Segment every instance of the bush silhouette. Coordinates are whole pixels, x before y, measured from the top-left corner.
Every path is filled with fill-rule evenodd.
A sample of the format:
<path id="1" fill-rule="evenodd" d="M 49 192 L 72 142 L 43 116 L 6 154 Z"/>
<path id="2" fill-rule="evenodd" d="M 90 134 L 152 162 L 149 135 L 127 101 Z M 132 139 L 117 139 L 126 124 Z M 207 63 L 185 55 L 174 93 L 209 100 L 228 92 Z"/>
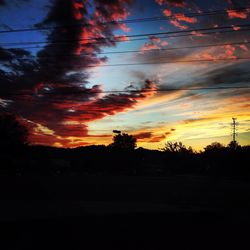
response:
<path id="1" fill-rule="evenodd" d="M 211 143 L 212 144 L 206 146 L 204 149 L 205 154 L 206 153 L 209 152 L 213 153 L 211 152 L 217 152 L 222 150 L 225 149 L 225 146 L 222 144 L 218 142 L 215 142 Z"/>
<path id="2" fill-rule="evenodd" d="M 135 149 L 137 145 L 136 144 L 136 138 L 132 135 L 131 135 L 124 133 L 117 133 L 113 138 L 113 142 L 114 143 L 110 144 L 110 148 L 111 147 L 119 149 L 127 149 L 131 150 Z"/>
<path id="3" fill-rule="evenodd" d="M 3 148 L 16 147 L 24 145 L 28 143 L 28 130 L 22 123 L 15 115 L 9 113 L 5 113 L 0 115 L 0 147 Z"/>
<path id="4" fill-rule="evenodd" d="M 176 153 L 193 153 L 193 151 L 191 147 L 190 147 L 187 149 L 185 145 L 181 142 L 168 142 L 164 145 L 166 146 L 162 149 L 163 152 Z"/>

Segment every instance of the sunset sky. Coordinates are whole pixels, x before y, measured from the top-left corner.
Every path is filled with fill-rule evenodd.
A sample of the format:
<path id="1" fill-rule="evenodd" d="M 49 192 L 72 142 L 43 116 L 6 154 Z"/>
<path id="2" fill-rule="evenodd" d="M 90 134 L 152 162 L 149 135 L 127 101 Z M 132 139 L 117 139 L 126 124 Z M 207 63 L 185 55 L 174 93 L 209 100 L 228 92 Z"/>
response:
<path id="1" fill-rule="evenodd" d="M 212 142 L 217 141 L 227 145 L 231 139 L 231 128 L 232 116 L 238 119 L 238 141 L 242 146 L 250 143 L 250 0 L 194 0 L 190 1 L 174 0 L 17 0 L 10 1 L 0 0 L 0 112 L 11 112 L 20 117 L 30 129 L 30 143 L 66 147 L 73 147 L 97 144 L 108 144 L 112 143 L 112 130 L 119 130 L 136 136 L 138 146 L 153 149 L 163 148 L 167 141 L 179 141 L 198 150 Z"/>

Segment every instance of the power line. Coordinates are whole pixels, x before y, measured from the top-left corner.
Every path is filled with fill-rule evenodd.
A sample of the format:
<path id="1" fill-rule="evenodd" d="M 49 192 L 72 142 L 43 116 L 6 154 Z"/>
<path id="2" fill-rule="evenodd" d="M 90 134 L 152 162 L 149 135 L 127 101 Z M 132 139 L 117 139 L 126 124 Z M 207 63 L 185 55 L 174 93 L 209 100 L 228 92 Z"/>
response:
<path id="1" fill-rule="evenodd" d="M 205 28 L 186 30 L 176 31 L 162 32 L 148 33 L 142 34 L 126 35 L 127 38 L 136 37 L 142 37 L 146 36 L 147 37 L 163 35 L 179 34 L 186 33 L 190 33 L 208 31 L 215 31 L 219 32 L 220 30 L 227 29 L 232 29 L 232 26 L 222 26 L 224 27 L 219 27 Z M 50 42 L 51 45 L 52 44 L 70 44 L 73 42 L 89 41 L 94 40 L 90 44 L 96 43 L 98 41 L 101 43 L 105 41 L 112 42 L 118 42 L 116 41 L 123 42 L 118 40 L 121 38 L 112 36 L 113 37 L 95 37 L 78 39 L 61 41 L 61 40 Z M 33 42 L 16 42 L 4 43 L 0 43 L 0 46 L 7 46 L 22 45 L 43 44 L 48 44 L 49 42 L 47 41 L 35 41 Z M 239 24 L 241 25 L 236 25 L 237 27 L 242 28 L 249 28 L 250 24 Z M 113 40 L 110 39 L 115 39 Z"/>
<path id="2" fill-rule="evenodd" d="M 83 65 L 64 66 L 60 67 L 56 66 L 53 66 L 54 69 L 66 69 L 68 68 L 72 70 L 70 71 L 74 71 L 77 68 L 87 68 L 106 67 L 113 67 L 132 66 L 147 65 L 162 64 L 166 64 L 183 63 L 187 63 L 206 62 L 216 62 L 225 61 L 244 60 L 250 60 L 250 57 L 237 57 L 233 58 L 224 58 L 210 59 L 206 59 L 188 60 L 170 61 L 166 61 L 158 62 L 160 61 L 154 62 L 135 63 L 127 63 L 115 64 L 91 65 L 81 66 Z M 50 66 L 52 65 L 47 65 Z"/>
<path id="3" fill-rule="evenodd" d="M 219 90 L 246 89 L 250 89 L 250 86 L 227 86 L 221 87 L 208 87 L 182 88 L 176 88 L 156 89 L 152 89 L 132 90 L 116 90 L 96 91 L 92 91 L 88 89 L 87 91 L 75 91 L 58 93 L 54 92 L 31 93 L 5 93 L 5 95 L 12 96 L 34 96 L 53 95 L 65 95 L 92 94 L 101 93 L 105 94 L 110 93 L 108 94 L 115 93 L 135 93 L 154 92 L 164 92 L 183 91 L 191 91 L 210 90 Z M 94 111 L 92 110 L 87 110 L 90 111 Z"/>
<path id="4" fill-rule="evenodd" d="M 240 42 L 228 43 L 210 44 L 193 46 L 176 47 L 164 48 L 145 50 L 149 52 L 155 52 L 168 51 L 175 50 L 190 49 L 201 48 L 212 47 L 216 47 L 232 45 L 241 45 L 250 44 L 250 41 L 244 41 Z M 81 53 L 80 55 L 72 54 L 59 54 L 48 56 L 39 56 L 39 58 L 54 58 L 62 55 L 65 56 L 81 58 L 81 56 L 88 55 L 93 55 L 90 53 Z M 116 51 L 100 52 L 95 54 L 117 54 L 136 53 L 140 53 L 143 51 L 141 50 L 127 50 L 123 51 Z M 24 60 L 30 60 L 27 58 L 19 57 L 15 57 L 15 59 Z"/>
<path id="5" fill-rule="evenodd" d="M 161 16 L 144 18 L 130 19 L 126 20 L 122 20 L 107 22 L 99 22 L 98 25 L 109 25 L 120 24 L 122 23 L 127 24 L 145 22 L 159 21 L 168 20 L 174 19 L 178 17 L 179 13 L 166 17 L 168 16 Z M 87 27 L 90 25 L 88 24 L 70 24 L 66 25 L 49 27 L 42 27 L 28 28 L 18 29 L 4 30 L 0 30 L 0 34 L 8 33 L 21 32 L 37 31 L 44 30 L 48 30 L 57 28 L 68 27 Z M 250 6 L 248 7 L 242 8 L 238 8 L 226 10 L 221 10 L 209 11 L 203 11 L 200 13 L 196 12 L 190 13 L 182 13 L 187 17 L 200 17 L 204 16 L 217 15 L 225 14 L 229 13 L 226 11 L 248 11 Z"/>
<path id="6" fill-rule="evenodd" d="M 237 30 L 233 30 L 231 26 L 231 30 L 213 31 L 207 32 L 203 32 L 199 34 L 204 35 L 219 34 L 235 32 L 240 32 L 249 31 L 250 29 L 250 28 L 246 28 Z M 177 38 L 181 37 L 196 36 L 192 33 L 189 34 L 173 35 L 158 36 L 158 38 Z M 27 46 L 23 47 L 17 46 L 19 47 L 15 47 L 5 48 L 8 49 L 14 49 L 12 48 L 21 49 L 44 49 L 44 45 L 43 47 L 33 46 Z M 147 37 L 145 38 L 139 38 L 131 39 L 126 41 L 122 40 L 112 41 L 111 42 L 119 43 L 120 42 L 130 42 L 137 41 L 148 40 L 149 38 Z M 50 43 L 52 44 L 46 44 L 46 48 L 52 48 L 60 46 L 65 46 L 68 44 L 58 43 L 60 44 L 56 44 Z M 83 44 L 86 46 L 94 44 L 101 44 L 104 42 L 97 41 L 96 42 L 88 43 Z M 11 46 L 9 45 L 8 45 L 6 46 Z M 195 32 L 194 30 L 193 32 Z M 69 45 L 71 45 L 70 43 Z"/>
<path id="7" fill-rule="evenodd" d="M 183 63 L 187 63 L 206 62 L 215 62 L 226 61 L 245 60 L 250 60 L 250 57 L 237 57 L 233 58 L 225 58 L 205 59 L 188 60 L 170 61 L 161 61 L 153 62 L 133 63 L 125 63 L 115 64 L 91 65 L 82 66 L 84 65 L 63 66 L 60 67 L 52 65 L 48 63 L 47 66 L 53 66 L 53 69 L 65 69 L 69 68 L 71 71 L 75 71 L 77 67 L 78 69 L 85 68 L 107 67 L 113 67 L 132 66 L 146 65 L 163 64 L 168 64 Z"/>

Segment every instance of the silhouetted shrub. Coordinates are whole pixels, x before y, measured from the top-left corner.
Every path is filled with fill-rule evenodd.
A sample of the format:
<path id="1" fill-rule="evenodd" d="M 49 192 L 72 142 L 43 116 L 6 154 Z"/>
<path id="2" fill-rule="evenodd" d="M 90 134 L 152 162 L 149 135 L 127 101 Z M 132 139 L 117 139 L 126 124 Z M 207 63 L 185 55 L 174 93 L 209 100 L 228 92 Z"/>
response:
<path id="1" fill-rule="evenodd" d="M 28 130 L 16 116 L 8 113 L 6 113 L 0 115 L 0 146 L 3 150 L 3 148 L 17 147 L 28 144 Z"/>
<path id="2" fill-rule="evenodd" d="M 120 149 L 124 149 L 131 150 L 135 149 L 137 145 L 136 144 L 136 138 L 132 135 L 131 135 L 124 133 L 117 133 L 113 138 L 113 143 L 109 145 L 111 146 L 109 147 Z"/>

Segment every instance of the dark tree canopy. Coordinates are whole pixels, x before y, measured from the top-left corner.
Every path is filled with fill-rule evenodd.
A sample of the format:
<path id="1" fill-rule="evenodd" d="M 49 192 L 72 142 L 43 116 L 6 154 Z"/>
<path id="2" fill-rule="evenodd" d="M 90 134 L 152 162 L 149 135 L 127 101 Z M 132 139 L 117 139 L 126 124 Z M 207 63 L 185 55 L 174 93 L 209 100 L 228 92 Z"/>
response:
<path id="1" fill-rule="evenodd" d="M 240 146 L 237 141 L 231 141 L 228 145 L 229 148 L 234 150 L 240 147 Z"/>
<path id="2" fill-rule="evenodd" d="M 166 146 L 162 149 L 164 152 L 179 153 L 193 153 L 193 151 L 191 147 L 190 147 L 187 149 L 185 145 L 181 142 L 168 142 L 164 145 Z"/>
<path id="3" fill-rule="evenodd" d="M 0 147 L 6 147 L 19 146 L 27 144 L 28 140 L 28 130 L 16 116 L 12 114 L 8 113 L 3 113 L 5 114 L 0 114 Z"/>
<path id="4" fill-rule="evenodd" d="M 137 145 L 136 144 L 136 138 L 132 135 L 131 135 L 124 133 L 117 133 L 113 138 L 113 143 L 109 145 L 112 147 L 122 149 L 135 149 Z"/>
<path id="5" fill-rule="evenodd" d="M 205 152 L 212 152 L 224 149 L 225 147 L 224 145 L 218 142 L 215 142 L 211 143 L 212 144 L 206 146 L 204 149 Z"/>

